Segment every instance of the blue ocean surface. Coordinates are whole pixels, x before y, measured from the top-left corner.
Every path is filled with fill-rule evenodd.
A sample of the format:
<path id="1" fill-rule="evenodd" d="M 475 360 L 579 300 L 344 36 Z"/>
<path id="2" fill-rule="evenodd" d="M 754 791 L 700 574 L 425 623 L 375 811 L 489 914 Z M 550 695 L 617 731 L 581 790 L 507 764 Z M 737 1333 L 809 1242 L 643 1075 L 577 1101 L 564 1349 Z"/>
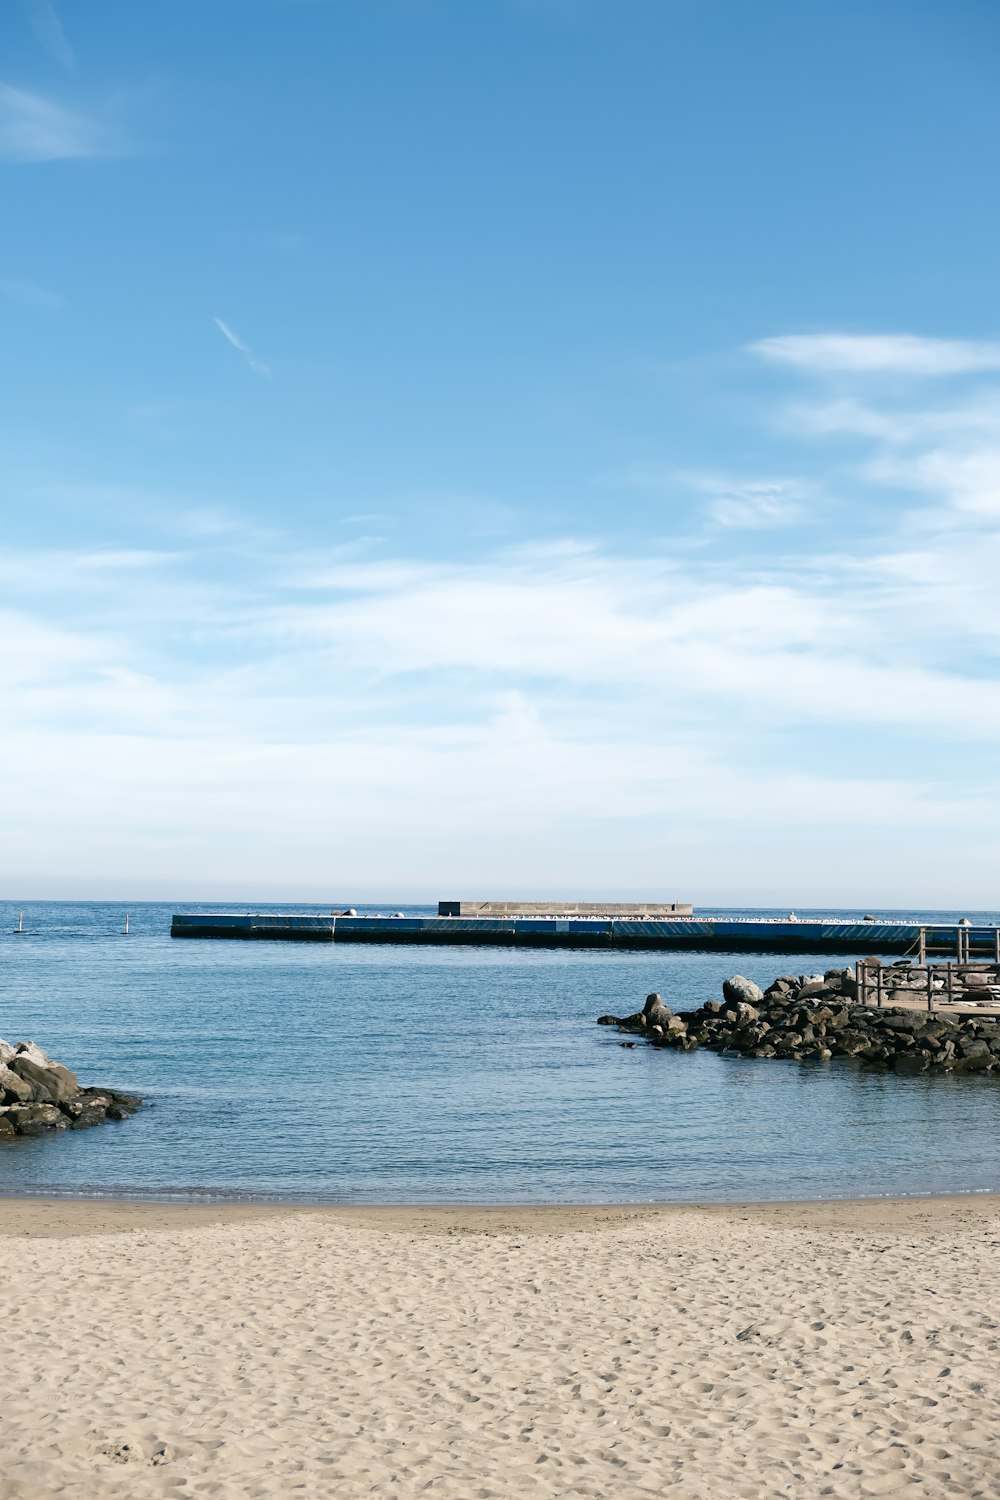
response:
<path id="1" fill-rule="evenodd" d="M 24 903 L 24 934 L 15 935 L 20 903 L 0 903 L 0 1034 L 13 1042 L 29 1036 L 89 1082 L 139 1091 L 151 1105 L 127 1122 L 0 1145 L 0 1192 L 340 1202 L 607 1202 L 765 1200 L 1000 1190 L 1000 1079 L 987 1075 L 899 1078 L 844 1062 L 804 1064 L 623 1048 L 614 1029 L 595 1026 L 598 1014 L 632 1012 L 653 989 L 677 1010 L 718 995 L 725 976 L 739 971 L 765 985 L 781 972 L 811 973 L 847 961 L 829 956 L 457 948 L 171 940 L 170 912 L 195 906 L 133 905 L 126 937 L 124 903 Z M 920 921 L 995 921 L 995 913 L 879 913 Z M 357 910 L 430 914 L 431 908 L 388 905 Z M 820 913 L 847 921 L 861 913 Z"/>

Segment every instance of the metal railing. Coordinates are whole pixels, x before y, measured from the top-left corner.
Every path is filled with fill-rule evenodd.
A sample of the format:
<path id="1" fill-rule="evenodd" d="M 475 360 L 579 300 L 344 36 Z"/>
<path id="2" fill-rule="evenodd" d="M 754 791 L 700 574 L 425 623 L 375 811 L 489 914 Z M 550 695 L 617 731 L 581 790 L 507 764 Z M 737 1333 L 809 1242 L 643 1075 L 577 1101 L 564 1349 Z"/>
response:
<path id="1" fill-rule="evenodd" d="M 1000 958 L 991 963 L 971 963 L 967 957 L 935 965 L 922 962 L 913 969 L 901 970 L 866 960 L 859 960 L 856 966 L 858 1001 L 861 1005 L 883 1008 L 892 992 L 903 991 L 908 998 L 926 997 L 926 1011 L 933 1012 L 936 1002 L 949 1005 L 988 998 L 1000 1004 Z M 987 978 L 986 984 L 967 985 L 964 978 L 970 973 Z"/>

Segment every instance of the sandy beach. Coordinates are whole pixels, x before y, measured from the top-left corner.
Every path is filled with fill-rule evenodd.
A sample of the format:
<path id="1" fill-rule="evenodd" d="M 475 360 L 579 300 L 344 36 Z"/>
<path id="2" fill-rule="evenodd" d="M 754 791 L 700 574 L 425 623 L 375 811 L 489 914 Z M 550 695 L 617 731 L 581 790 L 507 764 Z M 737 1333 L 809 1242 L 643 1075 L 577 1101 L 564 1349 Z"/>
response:
<path id="1" fill-rule="evenodd" d="M 741 1207 L 282 1210 L 9 1199 L 0 1201 L 0 1312 L 8 1337 L 0 1415 L 2 1500 L 35 1500 L 98 1489 L 103 1496 L 248 1496 L 635 1497 L 919 1496 L 995 1496 L 1000 1450 L 994 1405 L 1000 1370 L 1000 1333 L 991 1290 L 997 1285 L 1000 1199 L 966 1198 Z"/>

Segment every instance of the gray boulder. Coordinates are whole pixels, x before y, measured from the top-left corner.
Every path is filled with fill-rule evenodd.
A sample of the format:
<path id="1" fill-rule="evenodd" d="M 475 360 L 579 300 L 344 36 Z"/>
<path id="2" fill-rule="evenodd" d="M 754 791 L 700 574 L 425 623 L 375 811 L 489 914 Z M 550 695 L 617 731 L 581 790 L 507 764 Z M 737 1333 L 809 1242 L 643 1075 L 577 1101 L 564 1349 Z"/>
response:
<path id="1" fill-rule="evenodd" d="M 757 1007 L 764 998 L 764 994 L 760 987 L 752 981 L 741 975 L 734 975 L 723 982 L 723 995 L 726 1002 L 730 1005 L 735 1006 L 741 1003 Z"/>
<path id="2" fill-rule="evenodd" d="M 647 996 L 643 1009 L 643 1014 L 646 1020 L 646 1025 L 650 1028 L 658 1026 L 666 1030 L 673 1017 L 673 1012 L 664 1005 L 659 994 L 653 993 Z"/>
<path id="3" fill-rule="evenodd" d="M 28 1102 L 32 1100 L 35 1092 L 33 1084 L 14 1071 L 4 1063 L 0 1061 L 0 1096 L 9 1103 Z"/>
<path id="4" fill-rule="evenodd" d="M 9 1065 L 10 1071 L 18 1075 L 33 1088 L 33 1098 L 39 1101 L 58 1104 L 74 1097 L 79 1091 L 79 1081 L 67 1068 L 46 1058 L 44 1064 L 37 1061 L 35 1057 L 19 1050 Z"/>

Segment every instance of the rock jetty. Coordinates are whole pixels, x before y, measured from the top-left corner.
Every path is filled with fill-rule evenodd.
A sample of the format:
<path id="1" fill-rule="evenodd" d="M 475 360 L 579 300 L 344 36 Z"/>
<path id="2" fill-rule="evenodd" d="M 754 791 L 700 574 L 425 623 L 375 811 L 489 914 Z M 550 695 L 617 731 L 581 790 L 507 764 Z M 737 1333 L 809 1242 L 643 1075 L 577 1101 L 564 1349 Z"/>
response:
<path id="1" fill-rule="evenodd" d="M 52 1129 L 83 1129 L 111 1120 L 123 1120 L 135 1112 L 143 1102 L 139 1096 L 106 1088 L 82 1088 L 74 1074 L 51 1058 L 31 1041 L 24 1041 L 13 1045 L 0 1038 L 0 1143 L 18 1136 L 36 1136 Z"/>
<path id="2" fill-rule="evenodd" d="M 986 1015 L 962 1016 L 944 1011 L 914 1008 L 913 1002 L 926 991 L 901 983 L 886 987 L 886 994 L 897 998 L 912 997 L 910 1006 L 859 1004 L 855 969 L 831 969 L 821 976 L 781 976 L 765 991 L 740 975 L 724 982 L 722 1000 L 709 1000 L 695 1010 L 672 1012 L 657 994 L 648 995 L 642 1010 L 626 1017 L 601 1016 L 598 1023 L 641 1037 L 651 1045 L 689 1052 L 700 1047 L 743 1057 L 825 1061 L 844 1057 L 909 1075 L 930 1071 L 967 1072 L 1000 1071 L 1000 1017 Z"/>

